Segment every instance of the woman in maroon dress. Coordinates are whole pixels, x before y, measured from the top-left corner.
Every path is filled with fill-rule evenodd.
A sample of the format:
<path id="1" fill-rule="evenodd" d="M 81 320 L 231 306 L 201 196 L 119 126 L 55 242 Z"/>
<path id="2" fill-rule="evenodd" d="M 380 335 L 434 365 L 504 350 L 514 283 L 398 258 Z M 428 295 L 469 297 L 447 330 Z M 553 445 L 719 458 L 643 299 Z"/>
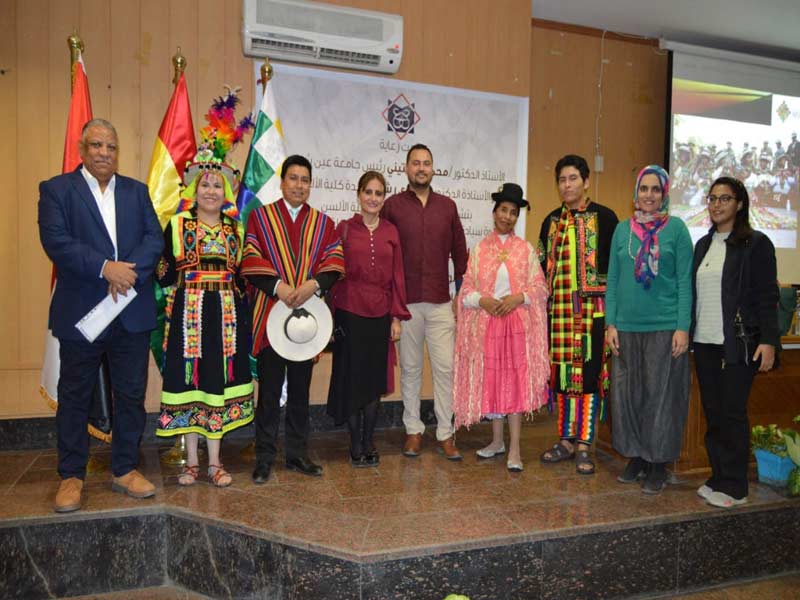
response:
<path id="1" fill-rule="evenodd" d="M 375 171 L 368 171 L 359 178 L 357 191 L 361 212 L 338 224 L 337 230 L 344 248 L 346 277 L 335 285 L 332 291 L 334 322 L 333 363 L 327 410 L 337 424 L 347 422 L 351 440 L 350 449 L 351 463 L 357 467 L 376 466 L 380 460 L 372 439 L 382 395 L 393 391 L 394 341 L 400 338 L 401 322 L 410 318 L 406 303 L 403 263 L 399 235 L 394 225 L 379 217 L 384 202 L 386 186 L 383 176 Z"/>

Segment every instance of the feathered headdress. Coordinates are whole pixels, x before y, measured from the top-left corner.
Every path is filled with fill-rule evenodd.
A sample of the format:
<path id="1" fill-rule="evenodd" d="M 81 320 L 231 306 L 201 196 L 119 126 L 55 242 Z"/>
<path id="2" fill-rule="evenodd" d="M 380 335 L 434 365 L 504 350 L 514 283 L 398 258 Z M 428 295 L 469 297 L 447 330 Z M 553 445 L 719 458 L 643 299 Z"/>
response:
<path id="1" fill-rule="evenodd" d="M 181 194 L 181 201 L 177 212 L 189 210 L 195 203 L 196 188 L 201 174 L 210 171 L 219 172 L 223 177 L 225 192 L 225 199 L 221 212 L 232 218 L 238 218 L 238 210 L 236 206 L 236 193 L 238 189 L 240 173 L 226 158 L 232 149 L 243 140 L 244 134 L 254 126 L 250 113 L 237 123 L 234 113 L 239 101 L 238 94 L 241 88 L 235 88 L 225 85 L 226 94 L 214 100 L 205 117 L 208 124 L 200 130 L 201 142 L 198 146 L 198 151 L 193 161 L 187 163 L 184 173 L 184 189 Z"/>

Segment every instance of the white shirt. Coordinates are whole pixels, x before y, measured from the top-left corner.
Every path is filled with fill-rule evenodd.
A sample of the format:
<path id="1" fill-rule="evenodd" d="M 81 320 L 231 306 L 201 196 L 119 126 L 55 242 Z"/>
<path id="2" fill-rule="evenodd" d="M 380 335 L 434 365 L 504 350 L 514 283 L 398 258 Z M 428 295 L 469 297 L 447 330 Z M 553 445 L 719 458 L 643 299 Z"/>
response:
<path id="1" fill-rule="evenodd" d="M 720 345 L 724 343 L 722 307 L 722 279 L 723 269 L 726 253 L 726 240 L 729 236 L 730 232 L 721 233 L 715 232 L 708 250 L 698 268 L 696 276 L 697 295 L 696 302 L 696 324 L 694 336 L 694 342 Z"/>
<path id="2" fill-rule="evenodd" d="M 289 213 L 291 217 L 293 222 L 295 222 L 298 215 L 304 204 L 299 205 L 298 207 L 294 207 L 290 204 L 284 199 L 281 200 L 284 202 L 285 207 Z"/>
<path id="3" fill-rule="evenodd" d="M 505 263 L 501 263 L 498 269 L 495 282 L 495 287 L 493 297 L 496 299 L 500 299 L 510 294 L 511 290 L 509 275 L 508 270 Z M 480 308 L 479 304 L 481 297 L 480 292 L 475 291 L 464 297 L 463 304 L 465 308 Z M 527 294 L 523 293 L 525 305 L 530 305 L 530 300 Z M 502 242 L 505 242 L 509 236 L 509 234 L 498 235 Z"/>
<path id="4" fill-rule="evenodd" d="M 99 181 L 83 166 L 81 172 L 96 202 L 107 231 L 114 247 L 114 260 L 116 261 L 118 256 L 117 247 L 116 212 L 115 201 L 115 175 L 112 176 L 106 187 L 105 191 L 101 191 Z M 99 276 L 101 279 L 103 269 L 107 261 L 104 261 Z"/>

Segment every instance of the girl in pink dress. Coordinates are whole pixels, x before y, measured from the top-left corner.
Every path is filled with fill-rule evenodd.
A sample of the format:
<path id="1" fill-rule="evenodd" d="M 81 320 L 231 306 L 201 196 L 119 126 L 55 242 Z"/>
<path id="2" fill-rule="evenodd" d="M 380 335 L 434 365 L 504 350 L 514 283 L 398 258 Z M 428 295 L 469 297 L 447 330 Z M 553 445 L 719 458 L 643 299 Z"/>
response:
<path id="1" fill-rule="evenodd" d="M 515 235 L 514 230 L 521 208 L 529 207 L 521 187 L 512 183 L 505 183 L 500 191 L 492 194 L 495 205 L 493 211 L 495 229 L 472 250 L 458 299 L 459 311 L 457 325 L 454 370 L 454 407 L 456 427 L 473 424 L 484 418 L 493 420 L 493 441 L 477 452 L 478 458 L 489 458 L 506 452 L 503 435 L 503 417 L 508 417 L 510 433 L 507 466 L 510 471 L 521 471 L 523 466 L 520 454 L 520 432 L 523 413 L 530 414 L 547 402 L 549 368 L 546 309 L 547 289 L 536 251 L 527 241 Z"/>

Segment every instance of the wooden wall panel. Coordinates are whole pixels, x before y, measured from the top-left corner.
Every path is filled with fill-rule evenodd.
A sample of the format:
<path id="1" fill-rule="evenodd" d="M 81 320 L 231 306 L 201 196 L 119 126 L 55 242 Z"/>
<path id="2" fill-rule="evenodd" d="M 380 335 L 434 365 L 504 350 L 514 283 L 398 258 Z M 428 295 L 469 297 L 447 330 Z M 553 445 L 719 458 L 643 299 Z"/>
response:
<path id="1" fill-rule="evenodd" d="M 524 25 L 530 23 L 530 3 L 523 0 L 503 0 L 499 2 L 488 2 L 483 0 L 349 0 L 328 0 L 327 3 L 404 15 L 404 54 L 401 66 L 396 76 L 399 79 L 522 96 L 529 95 L 529 76 L 528 61 L 530 42 L 530 28 Z"/>
<path id="2" fill-rule="evenodd" d="M 80 0 L 72 0 L 50 5 L 47 43 L 48 71 L 52 76 L 48 78 L 49 94 L 48 120 L 49 136 L 49 151 L 46 158 L 48 167 L 55 173 L 60 170 L 63 158 L 64 140 L 67 112 L 71 89 L 71 79 L 69 74 L 70 62 L 67 39 L 78 27 L 80 11 Z"/>
<path id="3" fill-rule="evenodd" d="M 154 141 L 172 91 L 172 56 L 179 45 L 188 62 L 186 76 L 196 130 L 204 124 L 203 116 L 212 98 L 223 93 L 222 84 L 242 86 L 242 115 L 253 99 L 252 61 L 241 54 L 241 3 L 237 0 L 224 3 L 228 12 L 220 12 L 220 3 L 201 0 L 8 0 L 0 3 L 0 23 L 8 24 L 0 46 L 0 68 L 11 68 L 0 80 L 0 101 L 10 117 L 0 124 L 3 140 L 19 140 L 0 149 L 11 176 L 0 205 L 13 221 L 12 235 L 0 241 L 0 257 L 9 267 L 0 277 L 0 286 L 9 292 L 0 296 L 0 310 L 6 317 L 0 326 L 0 382 L 5 393 L 0 398 L 0 418 L 53 415 L 37 394 L 49 293 L 50 264 L 39 245 L 36 212 L 39 182 L 60 172 L 69 95 L 69 55 L 65 39 L 74 28 L 85 41 L 85 59 L 95 117 L 109 118 L 119 130 L 121 147 L 120 172 L 145 180 Z M 525 96 L 529 93 L 531 49 L 530 4 L 529 0 L 503 0 L 503 10 L 484 0 L 464 0 L 456 5 L 450 0 L 331 0 L 336 4 L 403 14 L 405 18 L 404 57 L 398 79 Z M 312 386 L 314 402 L 325 402 L 330 367 L 328 357 L 317 368 Z M 160 375 L 151 364 L 147 409 L 157 410 Z M 248 149 L 243 146 L 234 153 L 234 161 L 242 167 Z M 426 372 L 422 394 L 430 395 L 430 375 Z"/>
<path id="4" fill-rule="evenodd" d="M 242 101 L 238 115 L 243 115 L 247 110 L 256 111 L 261 107 L 253 106 L 255 95 L 254 91 L 257 84 L 253 75 L 253 63 L 249 60 L 242 60 L 241 21 L 241 3 L 235 3 L 235 7 L 231 6 L 231 18 L 225 20 L 224 27 L 224 43 L 220 46 L 220 50 L 223 54 L 223 67 L 222 82 L 235 86 L 241 86 L 240 98 Z M 243 168 L 245 163 L 249 146 L 241 143 L 233 152 L 232 159 L 239 168 Z M 194 126 L 199 127 L 205 124 L 198 110 L 207 108 L 210 98 L 200 100 L 206 104 L 198 106 L 197 119 Z M 216 93 L 220 94 L 223 89 L 219 88 Z"/>
<path id="5" fill-rule="evenodd" d="M 147 165 L 142 165 L 142 156 L 135 141 L 142 137 L 140 125 L 140 89 L 141 77 L 139 69 L 140 41 L 140 2 L 136 0 L 112 0 L 110 6 L 113 17 L 110 21 L 111 29 L 111 63 L 110 84 L 112 92 L 113 106 L 111 110 L 112 118 L 120 140 L 126 140 L 124 148 L 120 147 L 119 162 L 119 172 L 124 173 L 139 173 L 147 170 Z M 149 154 L 146 159 L 149 165 Z"/>
<path id="6" fill-rule="evenodd" d="M 114 109 L 112 101 L 111 76 L 113 67 L 112 58 L 111 19 L 111 6 L 107 0 L 80 0 L 80 17 L 78 31 L 84 41 L 86 53 L 85 57 L 94 117 L 105 118 L 114 121 Z"/>
<path id="7" fill-rule="evenodd" d="M 35 396 L 27 390 L 23 390 L 21 384 L 23 370 L 0 370 L 0 385 L 5 397 L 4 402 L 0 403 L 0 419 L 28 416 L 25 405 L 28 404 L 28 408 L 34 405 L 38 404 L 40 409 L 44 402 L 39 400 L 38 392 Z M 33 389 L 38 391 L 38 386 Z"/>
<path id="8" fill-rule="evenodd" d="M 605 172 L 591 175 L 591 196 L 615 210 L 622 219 L 631 215 L 632 190 L 638 170 L 647 164 L 661 162 L 663 158 L 667 79 L 667 55 L 655 47 L 638 43 L 589 35 L 533 25 L 531 55 L 531 121 L 530 126 L 528 188 L 534 203 L 527 224 L 528 239 L 536 238 L 543 216 L 559 204 L 553 169 L 558 159 L 569 152 L 587 157 L 593 171 L 595 150 L 595 135 L 598 112 L 598 88 L 602 43 L 603 73 L 603 99 L 599 122 L 600 152 L 605 158 Z"/>
<path id="9" fill-rule="evenodd" d="M 198 30 L 198 0 L 169 0 L 169 58 L 175 53 L 176 47 L 180 47 L 187 61 L 186 76 L 187 88 L 191 104 L 194 110 L 194 123 L 196 128 L 201 121 L 198 100 L 200 41 L 197 36 Z M 216 53 L 216 48 L 203 44 L 203 49 L 210 57 Z M 167 104 L 163 102 L 164 107 L 161 111 L 162 117 Z M 167 103 L 172 90 L 171 86 L 167 98 Z M 170 81 L 172 72 L 170 69 Z"/>
<path id="10" fill-rule="evenodd" d="M 17 311 L 12 320 L 18 330 L 14 337 L 16 342 L 10 368 L 31 368 L 42 359 L 42 339 L 44 331 L 40 325 L 46 313 L 42 311 L 42 303 L 32 300 L 47 297 L 49 286 L 49 275 L 43 253 L 38 243 L 37 212 L 38 183 L 46 176 L 37 157 L 49 157 L 49 137 L 50 76 L 48 68 L 49 19 L 42 17 L 48 14 L 48 2 L 41 0 L 17 4 L 17 108 L 17 122 L 19 126 L 17 176 L 17 197 L 4 213 L 16 220 L 15 241 L 18 246 L 18 259 L 11 267 L 17 273 L 8 290 L 17 297 Z"/>
<path id="11" fill-rule="evenodd" d="M 10 230 L 8 235 L 0 236 L 0 254 L 6 267 L 0 273 L 0 287 L 5 293 L 0 294 L 0 315 L 19 315 L 19 275 L 18 220 L 11 209 L 16 206 L 19 191 L 18 178 L 19 136 L 25 134 L 25 129 L 19 125 L 20 121 L 18 92 L 19 82 L 18 41 L 19 30 L 16 4 L 3 1 L 0 5 L 0 26 L 6 35 L 0 36 L 0 67 L 4 72 L 0 77 L 0 105 L 6 113 L 5 120 L 7 124 L 3 129 L 4 143 L 0 145 L 0 163 L 5 165 L 5 173 L 10 175 L 5 178 L 4 194 L 0 195 L 0 202 Z M 16 318 L 0 318 L 0 339 L 4 341 L 0 346 L 0 369 L 7 369 L 16 366 L 20 328 Z"/>
<path id="12" fill-rule="evenodd" d="M 214 48 L 214 54 L 203 53 L 198 57 L 197 71 L 198 93 L 196 109 L 197 127 L 203 127 L 205 123 L 201 116 L 208 108 L 213 98 L 223 95 L 223 84 L 236 86 L 239 82 L 229 81 L 224 78 L 224 47 L 225 29 L 219 26 L 219 15 L 215 9 L 219 4 L 214 0 L 198 0 L 198 24 L 197 37 L 205 48 Z M 242 112 L 243 114 L 249 107 L 247 102 Z"/>
<path id="13" fill-rule="evenodd" d="M 140 0 L 140 20 L 138 64 L 138 71 L 141 82 L 139 88 L 140 104 L 138 151 L 141 157 L 141 168 L 138 174 L 146 181 L 155 140 L 166 110 L 172 90 L 173 69 L 171 59 L 177 49 L 170 46 L 169 31 L 169 4 L 160 0 Z M 134 140 L 127 142 L 133 144 Z"/>

